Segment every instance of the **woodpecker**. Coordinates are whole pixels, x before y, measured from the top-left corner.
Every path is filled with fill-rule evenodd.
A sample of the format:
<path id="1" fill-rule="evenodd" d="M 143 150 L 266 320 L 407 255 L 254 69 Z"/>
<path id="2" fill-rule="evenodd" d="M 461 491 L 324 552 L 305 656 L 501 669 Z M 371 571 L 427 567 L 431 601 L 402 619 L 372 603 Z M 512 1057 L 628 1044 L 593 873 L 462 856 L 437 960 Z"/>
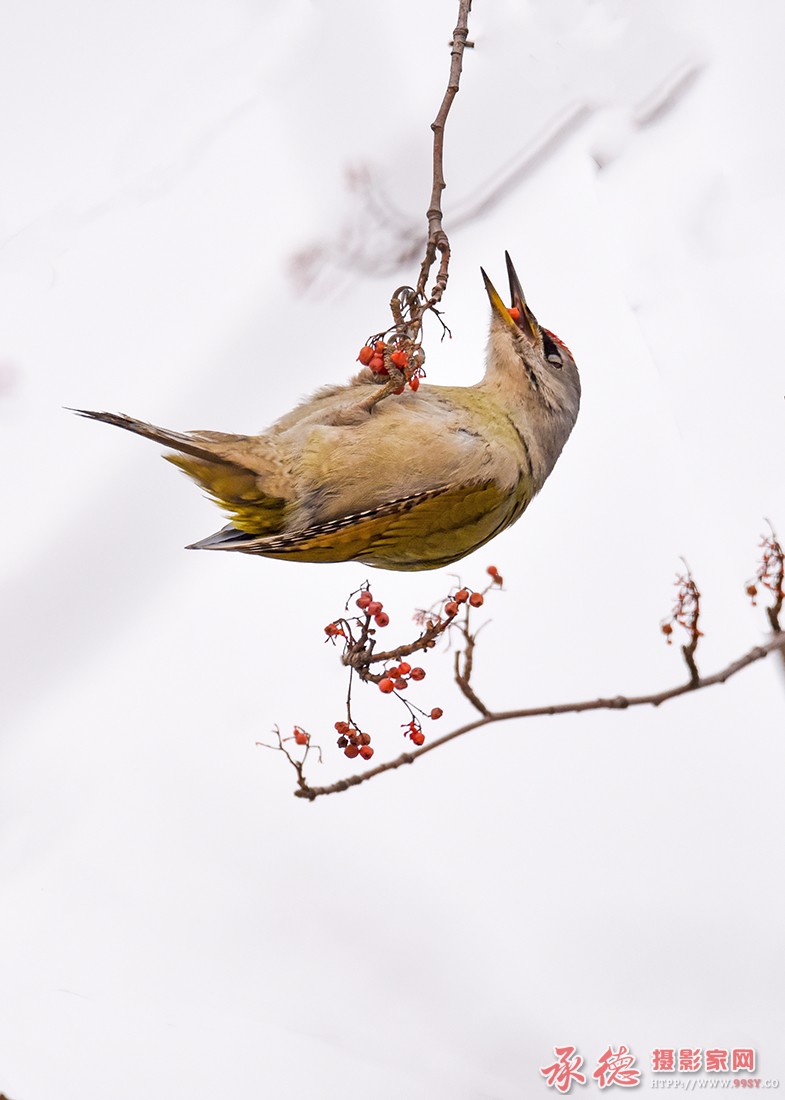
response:
<path id="1" fill-rule="evenodd" d="M 175 452 L 164 456 L 196 481 L 231 516 L 231 524 L 187 548 L 232 551 L 289 561 L 318 562 L 356 561 L 388 570 L 428 570 L 451 564 L 489 541 L 517 520 L 546 482 L 577 420 L 581 391 L 579 375 L 569 348 L 537 321 L 527 304 L 510 256 L 505 253 L 512 304 L 508 308 L 481 268 L 492 314 L 483 379 L 468 387 L 430 385 L 373 403 L 379 384 L 366 368 L 347 384 L 321 388 L 259 435 L 241 435 L 209 431 L 175 432 L 120 414 L 73 409 L 81 415 L 118 426 L 154 441 Z"/>

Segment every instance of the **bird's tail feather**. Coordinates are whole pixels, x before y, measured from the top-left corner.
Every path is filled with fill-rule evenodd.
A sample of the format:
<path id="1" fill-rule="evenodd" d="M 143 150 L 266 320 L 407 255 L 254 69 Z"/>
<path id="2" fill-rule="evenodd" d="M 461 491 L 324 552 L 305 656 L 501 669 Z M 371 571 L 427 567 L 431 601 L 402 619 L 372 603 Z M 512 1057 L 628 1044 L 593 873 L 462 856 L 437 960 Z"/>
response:
<path id="1" fill-rule="evenodd" d="M 211 449 L 209 440 L 200 441 L 197 435 L 177 432 L 135 419 L 124 414 L 75 409 L 69 409 L 79 415 L 119 427 L 178 451 L 208 462 L 220 462 L 224 460 Z"/>
<path id="2" fill-rule="evenodd" d="M 156 442 L 179 453 L 164 455 L 166 459 L 181 469 L 198 484 L 232 517 L 236 529 L 260 537 L 277 534 L 283 527 L 287 505 L 286 500 L 261 489 L 259 473 L 243 464 L 236 445 L 246 437 L 207 432 L 181 433 L 159 427 L 122 414 L 74 409 L 77 414 L 119 427 Z"/>

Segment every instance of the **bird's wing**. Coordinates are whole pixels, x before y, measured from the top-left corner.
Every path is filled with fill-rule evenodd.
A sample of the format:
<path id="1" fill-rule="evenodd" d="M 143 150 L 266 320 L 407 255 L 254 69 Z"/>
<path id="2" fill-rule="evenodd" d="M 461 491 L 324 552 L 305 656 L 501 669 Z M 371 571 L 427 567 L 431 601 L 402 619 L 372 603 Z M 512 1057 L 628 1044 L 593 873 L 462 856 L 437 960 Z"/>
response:
<path id="1" fill-rule="evenodd" d="M 391 502 L 382 506 L 312 526 L 296 533 L 257 538 L 228 527 L 189 548 L 230 550 L 276 558 L 309 562 L 332 562 L 354 560 L 389 569 L 418 570 L 441 567 L 457 560 L 489 540 L 516 519 L 527 505 L 532 495 L 527 485 L 521 484 L 513 493 L 491 481 L 480 484 L 445 485 Z"/>
<path id="2" fill-rule="evenodd" d="M 473 392 L 462 402 L 453 398 L 453 392 L 423 386 L 418 394 L 405 394 L 381 403 L 371 415 L 351 426 L 303 423 L 278 436 L 282 454 L 286 453 L 293 484 L 291 522 L 284 533 L 289 534 L 359 515 L 379 517 L 398 513 L 400 500 L 420 502 L 430 493 L 494 483 L 511 492 L 528 471 L 528 461 L 520 438 L 493 397 Z"/>

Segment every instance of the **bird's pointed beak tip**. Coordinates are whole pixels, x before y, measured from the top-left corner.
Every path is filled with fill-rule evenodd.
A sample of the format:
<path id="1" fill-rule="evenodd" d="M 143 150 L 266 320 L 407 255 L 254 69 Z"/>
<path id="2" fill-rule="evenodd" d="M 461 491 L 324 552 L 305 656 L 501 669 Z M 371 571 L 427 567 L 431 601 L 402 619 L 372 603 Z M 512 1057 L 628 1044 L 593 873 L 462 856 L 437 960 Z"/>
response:
<path id="1" fill-rule="evenodd" d="M 511 300 L 513 305 L 520 308 L 521 304 L 525 304 L 525 297 L 523 293 L 522 287 L 509 253 L 505 250 L 505 257 L 508 276 Z"/>
<path id="2" fill-rule="evenodd" d="M 511 316 L 507 307 L 488 276 L 484 269 L 480 268 L 486 291 L 494 313 L 509 325 L 515 327 L 515 322 Z"/>
<path id="3" fill-rule="evenodd" d="M 532 340 L 539 340 L 536 318 L 527 304 L 520 281 L 509 253 L 505 250 L 505 258 L 507 269 L 512 306 L 517 313 L 517 327 L 527 333 Z"/>

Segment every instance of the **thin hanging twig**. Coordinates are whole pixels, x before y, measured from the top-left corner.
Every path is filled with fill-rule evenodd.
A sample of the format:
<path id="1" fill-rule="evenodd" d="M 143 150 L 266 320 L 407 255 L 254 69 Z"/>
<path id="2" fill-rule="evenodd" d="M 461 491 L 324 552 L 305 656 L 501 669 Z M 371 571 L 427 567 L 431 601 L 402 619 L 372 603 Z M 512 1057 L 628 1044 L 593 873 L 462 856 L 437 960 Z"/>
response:
<path id="1" fill-rule="evenodd" d="M 453 33 L 451 63 L 448 86 L 436 117 L 431 126 L 434 135 L 433 144 L 433 171 L 432 190 L 429 208 L 427 212 L 428 230 L 428 239 L 416 290 L 422 299 L 427 299 L 427 307 L 434 307 L 441 299 L 447 286 L 450 255 L 449 240 L 443 226 L 443 214 L 441 204 L 442 193 L 446 187 L 444 172 L 444 133 L 446 121 L 454 99 L 459 90 L 463 57 L 468 35 L 468 20 L 472 0 L 459 0 L 458 22 Z M 426 285 L 438 251 L 441 257 L 435 284 L 431 289 L 430 296 L 426 296 Z"/>

